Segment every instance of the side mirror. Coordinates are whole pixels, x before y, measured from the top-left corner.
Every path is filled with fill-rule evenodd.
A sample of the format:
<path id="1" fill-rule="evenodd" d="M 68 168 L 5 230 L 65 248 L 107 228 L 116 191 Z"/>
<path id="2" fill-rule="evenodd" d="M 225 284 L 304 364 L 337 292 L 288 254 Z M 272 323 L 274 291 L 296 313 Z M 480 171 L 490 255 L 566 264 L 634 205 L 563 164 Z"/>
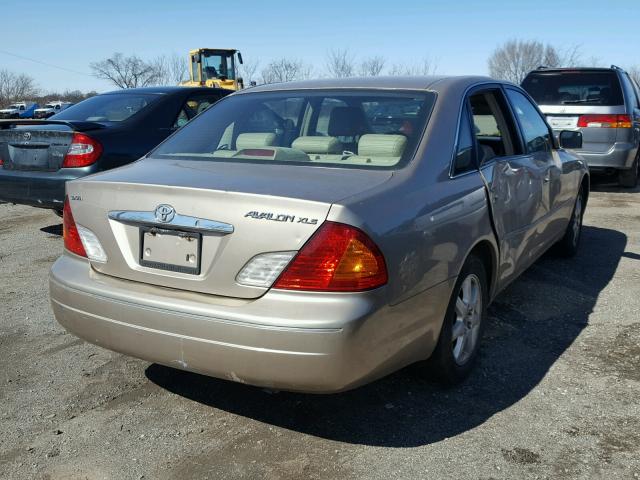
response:
<path id="1" fill-rule="evenodd" d="M 583 136 L 581 132 L 579 131 L 562 130 L 559 135 L 559 143 L 561 148 L 570 149 L 581 149 L 583 144 Z"/>
<path id="2" fill-rule="evenodd" d="M 243 64 L 243 60 L 242 55 L 240 52 L 237 52 L 238 58 L 240 64 Z"/>

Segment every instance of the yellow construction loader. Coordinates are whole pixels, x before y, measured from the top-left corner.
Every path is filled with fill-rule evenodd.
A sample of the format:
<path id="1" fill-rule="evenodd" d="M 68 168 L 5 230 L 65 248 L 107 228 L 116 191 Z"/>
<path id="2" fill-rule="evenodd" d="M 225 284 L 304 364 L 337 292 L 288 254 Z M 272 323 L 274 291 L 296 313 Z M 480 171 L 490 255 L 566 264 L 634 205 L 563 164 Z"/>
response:
<path id="1" fill-rule="evenodd" d="M 238 71 L 236 65 L 236 56 L 239 64 L 243 63 L 241 53 L 234 49 L 223 49 L 201 48 L 189 51 L 190 73 L 190 80 L 181 83 L 181 85 L 188 86 L 203 86 L 229 89 L 234 91 L 244 88 L 243 79 L 238 77 Z"/>

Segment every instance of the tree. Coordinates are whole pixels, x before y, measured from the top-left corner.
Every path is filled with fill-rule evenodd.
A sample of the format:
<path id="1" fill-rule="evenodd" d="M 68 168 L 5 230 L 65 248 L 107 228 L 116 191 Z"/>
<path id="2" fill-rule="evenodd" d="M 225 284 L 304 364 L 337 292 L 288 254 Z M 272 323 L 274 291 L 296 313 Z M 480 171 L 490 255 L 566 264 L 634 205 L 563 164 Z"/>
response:
<path id="1" fill-rule="evenodd" d="M 135 55 L 126 57 L 121 53 L 114 53 L 111 57 L 101 61 L 91 63 L 90 67 L 96 77 L 105 80 L 109 81 L 120 88 L 131 88 L 149 86 L 157 83 L 158 79 L 158 68 L 151 63 L 143 60 Z"/>
<path id="2" fill-rule="evenodd" d="M 332 77 L 341 78 L 351 77 L 355 75 L 355 59 L 347 49 L 342 50 L 338 49 L 334 49 L 327 53 L 326 66 L 327 71 Z"/>
<path id="3" fill-rule="evenodd" d="M 514 39 L 508 41 L 500 47 L 496 48 L 488 60 L 489 73 L 492 77 L 509 81 L 520 84 L 528 72 L 543 65 L 549 67 L 575 66 L 580 60 L 580 46 L 569 47 L 564 50 L 556 48 L 552 45 L 533 40 L 528 41 Z"/>
<path id="4" fill-rule="evenodd" d="M 394 64 L 389 70 L 389 75 L 396 76 L 410 76 L 433 75 L 437 72 L 437 62 L 428 58 L 424 58 L 420 63 L 414 65 L 400 64 Z"/>
<path id="5" fill-rule="evenodd" d="M 245 62 L 242 64 L 238 65 L 238 69 L 239 75 L 243 80 L 245 86 L 249 86 L 253 81 L 258 82 L 259 80 L 257 74 L 260 64 L 259 60 L 250 60 Z"/>
<path id="6" fill-rule="evenodd" d="M 269 63 L 266 68 L 262 70 L 262 82 L 267 84 L 271 83 L 286 82 L 309 78 L 311 74 L 311 68 L 302 61 L 293 59 L 280 58 Z"/>
<path id="7" fill-rule="evenodd" d="M 22 74 L 17 74 L 5 69 L 0 69 L 0 104 L 10 103 L 11 102 L 30 99 L 38 94 L 38 89 L 36 88 L 34 79 L 28 75 Z"/>
<path id="8" fill-rule="evenodd" d="M 364 77 L 369 76 L 376 76 L 380 75 L 385 65 L 386 61 L 384 57 L 380 56 L 371 56 L 373 57 L 366 58 L 360 63 L 359 74 Z"/>
<path id="9" fill-rule="evenodd" d="M 156 75 L 154 83 L 158 85 L 177 85 L 189 78 L 189 74 L 187 64 L 187 58 L 174 53 L 170 55 L 162 55 L 156 58 L 150 65 L 155 69 Z"/>
<path id="10" fill-rule="evenodd" d="M 640 66 L 636 65 L 637 66 L 633 66 L 628 69 L 628 73 L 636 82 L 640 87 Z"/>

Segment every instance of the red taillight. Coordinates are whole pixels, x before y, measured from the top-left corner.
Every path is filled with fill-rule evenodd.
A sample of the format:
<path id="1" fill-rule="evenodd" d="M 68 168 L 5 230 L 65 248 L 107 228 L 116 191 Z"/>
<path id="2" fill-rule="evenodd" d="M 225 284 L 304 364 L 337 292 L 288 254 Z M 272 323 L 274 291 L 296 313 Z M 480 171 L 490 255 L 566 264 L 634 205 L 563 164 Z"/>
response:
<path id="1" fill-rule="evenodd" d="M 83 167 L 93 164 L 100 156 L 103 150 L 102 145 L 96 140 L 82 133 L 74 133 L 68 150 L 64 158 L 62 166 L 66 168 Z"/>
<path id="2" fill-rule="evenodd" d="M 591 114 L 589 115 L 583 115 L 579 117 L 577 126 L 583 128 L 632 128 L 632 121 L 630 115 L 624 114 L 619 115 L 613 114 Z"/>
<path id="3" fill-rule="evenodd" d="M 65 248 L 71 252 L 84 257 L 87 257 L 85 250 L 80 238 L 70 207 L 68 197 L 65 197 L 63 209 L 63 235 Z"/>
<path id="4" fill-rule="evenodd" d="M 3 166 L 4 162 L 2 158 L 0 158 L 0 166 Z"/>
<path id="5" fill-rule="evenodd" d="M 349 292 L 368 290 L 379 287 L 387 283 L 388 277 L 384 258 L 379 249 L 365 233 L 354 227 L 339 223 L 325 222 L 303 247 L 274 284 L 274 288 L 293 290 Z"/>

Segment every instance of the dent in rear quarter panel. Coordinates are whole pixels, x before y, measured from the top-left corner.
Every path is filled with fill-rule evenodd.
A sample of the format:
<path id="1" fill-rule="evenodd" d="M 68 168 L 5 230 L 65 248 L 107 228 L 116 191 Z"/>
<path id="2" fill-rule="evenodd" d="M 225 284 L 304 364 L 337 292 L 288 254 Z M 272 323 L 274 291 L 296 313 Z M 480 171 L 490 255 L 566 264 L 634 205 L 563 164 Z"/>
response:
<path id="1" fill-rule="evenodd" d="M 485 189 L 478 172 L 474 172 L 454 179 L 447 178 L 438 183 L 407 190 L 411 185 L 416 186 L 410 179 L 396 178 L 383 186 L 370 198 L 332 206 L 327 219 L 355 225 L 369 234 L 383 252 L 387 265 L 389 280 L 386 291 L 388 312 L 380 321 L 395 323 L 379 330 L 407 339 L 407 349 L 415 358 L 430 354 L 436 343 L 456 277 L 471 250 L 481 241 L 488 241 L 497 250 L 489 215 Z"/>
<path id="2" fill-rule="evenodd" d="M 483 240 L 489 243 L 496 259 L 498 250 L 492 226 L 484 184 L 477 170 L 451 179 L 449 174 L 455 144 L 462 98 L 467 84 L 453 83 L 439 90 L 437 100 L 423 137 L 414 157 L 405 167 L 395 171 L 390 180 L 372 189 L 345 199 L 332 206 L 327 219 L 354 225 L 365 231 L 383 251 L 390 279 L 386 291 L 389 313 L 384 322 L 398 322 L 396 332 L 400 335 L 411 331 L 415 339 L 414 344 L 422 347 L 422 356 L 430 354 L 437 340 L 453 286 L 465 260 L 473 248 Z"/>

